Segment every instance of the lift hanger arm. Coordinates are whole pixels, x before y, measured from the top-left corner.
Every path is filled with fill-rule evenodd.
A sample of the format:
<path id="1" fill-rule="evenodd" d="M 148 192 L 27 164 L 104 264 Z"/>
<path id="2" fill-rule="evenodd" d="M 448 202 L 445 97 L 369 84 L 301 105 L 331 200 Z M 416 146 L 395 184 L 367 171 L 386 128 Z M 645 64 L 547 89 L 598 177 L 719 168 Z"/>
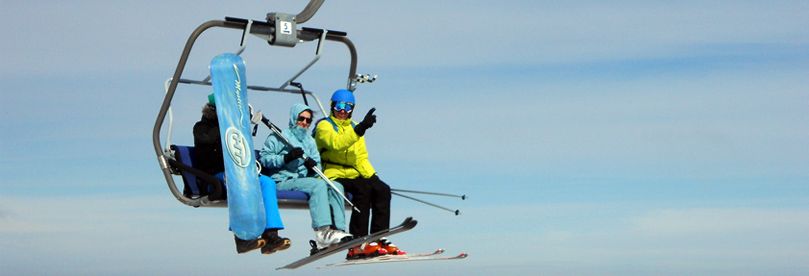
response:
<path id="1" fill-rule="evenodd" d="M 313 17 L 320 7 L 324 2 L 324 0 L 311 0 L 307 5 L 301 12 L 296 15 L 295 20 L 297 24 L 301 24 L 307 21 Z"/>

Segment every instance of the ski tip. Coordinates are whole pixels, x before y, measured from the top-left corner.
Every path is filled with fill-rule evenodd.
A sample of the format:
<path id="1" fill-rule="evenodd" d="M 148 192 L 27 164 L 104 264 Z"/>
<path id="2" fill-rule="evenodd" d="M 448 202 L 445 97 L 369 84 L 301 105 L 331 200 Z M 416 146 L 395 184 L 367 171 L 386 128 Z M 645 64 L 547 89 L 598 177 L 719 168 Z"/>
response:
<path id="1" fill-rule="evenodd" d="M 414 217 L 408 217 L 402 222 L 401 226 L 407 229 L 411 229 L 415 227 L 417 225 L 418 221 L 414 219 L 412 218 Z"/>

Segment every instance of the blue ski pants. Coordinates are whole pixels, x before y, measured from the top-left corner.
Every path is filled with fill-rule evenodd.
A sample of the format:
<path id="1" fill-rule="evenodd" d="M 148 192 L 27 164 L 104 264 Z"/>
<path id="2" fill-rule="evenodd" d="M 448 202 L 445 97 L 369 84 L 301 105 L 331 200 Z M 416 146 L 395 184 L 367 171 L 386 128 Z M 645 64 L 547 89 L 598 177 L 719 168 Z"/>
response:
<path id="1" fill-rule="evenodd" d="M 294 178 L 283 181 L 277 184 L 279 190 L 285 190 L 300 191 L 309 195 L 308 205 L 312 221 L 312 228 L 315 229 L 324 226 L 334 225 L 337 229 L 345 231 L 345 209 L 342 197 L 331 189 L 327 183 L 322 179 L 311 177 Z M 344 192 L 343 187 L 340 183 L 332 181 L 342 194 Z"/>
<path id="2" fill-rule="evenodd" d="M 259 182 L 261 187 L 266 219 L 266 224 L 265 229 L 272 229 L 276 230 L 285 229 L 279 213 L 275 181 L 270 177 L 263 175 L 259 175 Z M 216 174 L 217 178 L 225 184 L 225 178 L 224 171 Z"/>

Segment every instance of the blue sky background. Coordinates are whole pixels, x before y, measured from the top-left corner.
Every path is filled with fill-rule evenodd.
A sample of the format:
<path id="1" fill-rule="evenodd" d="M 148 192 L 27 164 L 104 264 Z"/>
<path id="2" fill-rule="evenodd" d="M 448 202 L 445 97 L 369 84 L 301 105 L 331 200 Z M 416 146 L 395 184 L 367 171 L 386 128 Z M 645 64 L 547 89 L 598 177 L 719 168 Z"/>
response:
<path id="1" fill-rule="evenodd" d="M 337 256 L 285 274 L 371 275 L 383 268 L 399 274 L 535 274 L 806 275 L 809 271 L 809 118 L 809 3 L 802 1 L 500 1 L 406 1 L 328 1 L 305 26 L 347 31 L 359 51 L 359 72 L 380 74 L 378 82 L 358 88 L 358 113 L 376 106 L 380 122 L 368 132 L 369 152 L 382 178 L 395 188 L 467 194 L 468 200 L 421 197 L 462 211 L 461 217 L 394 196 L 393 222 L 414 215 L 420 222 L 416 230 L 396 236 L 393 241 L 412 253 L 443 247 L 450 253 L 469 252 L 467 261 L 394 264 L 319 270 L 315 267 L 341 260 Z M 163 82 L 172 74 L 187 36 L 202 22 L 227 16 L 261 19 L 270 11 L 298 13 L 306 1 L 175 1 L 168 3 L 116 1 L 2 1 L 0 12 L 3 60 L 0 110 L 0 266 L 8 274 L 116 275 L 237 274 L 275 273 L 274 268 L 306 255 L 311 234 L 307 211 L 282 210 L 292 249 L 269 256 L 235 254 L 224 208 L 193 209 L 180 204 L 169 193 L 152 150 L 151 132 L 163 95 Z M 245 55 L 249 84 L 278 86 L 313 57 L 315 44 L 279 49 L 251 36 Z M 299 80 L 325 100 L 331 91 L 345 84 L 348 56 L 344 46 L 329 42 L 320 61 Z M 237 50 L 240 32 L 219 30 L 206 33 L 195 46 L 184 77 L 202 79 L 207 73 L 207 64 L 215 54 Z M 191 129 L 208 92 L 206 87 L 181 86 L 174 101 L 174 144 L 192 144 Z M 286 122 L 288 106 L 300 98 L 287 95 L 251 94 L 251 102 L 276 122 Z M 259 144 L 268 133 L 262 130 L 256 140 Z"/>

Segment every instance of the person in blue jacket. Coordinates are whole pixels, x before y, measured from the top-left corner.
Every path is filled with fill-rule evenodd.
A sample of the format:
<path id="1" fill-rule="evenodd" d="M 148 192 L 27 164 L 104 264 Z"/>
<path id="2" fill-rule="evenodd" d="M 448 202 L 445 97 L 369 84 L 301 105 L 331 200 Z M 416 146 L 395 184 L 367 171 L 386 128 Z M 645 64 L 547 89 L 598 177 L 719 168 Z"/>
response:
<path id="1" fill-rule="evenodd" d="M 194 163 L 197 168 L 216 177 L 221 183 L 225 183 L 223 153 L 218 120 L 214 98 L 212 93 L 208 102 L 203 106 L 201 119 L 193 126 L 194 146 Z M 267 176 L 260 175 L 259 177 L 266 218 L 265 230 L 261 236 L 251 240 L 243 240 L 235 237 L 237 253 L 242 253 L 261 248 L 261 254 L 268 254 L 289 248 L 292 240 L 278 236 L 278 230 L 285 229 L 279 213 L 277 202 L 275 182 Z M 204 195 L 209 191 L 203 191 Z"/>
<path id="2" fill-rule="evenodd" d="M 346 226 L 344 204 L 342 197 L 334 191 L 330 187 L 323 179 L 317 177 L 312 168 L 319 167 L 320 157 L 313 137 L 308 134 L 308 130 L 312 123 L 313 117 L 313 112 L 311 108 L 303 104 L 294 104 L 290 110 L 289 128 L 282 133 L 293 147 L 286 146 L 274 133 L 268 136 L 259 155 L 259 162 L 277 183 L 278 190 L 286 190 L 301 191 L 309 195 L 308 201 L 311 218 L 311 225 L 315 232 L 317 247 L 322 248 L 351 239 L 352 235 L 345 232 Z M 335 186 L 343 193 L 343 188 L 341 184 L 334 182 Z"/>

